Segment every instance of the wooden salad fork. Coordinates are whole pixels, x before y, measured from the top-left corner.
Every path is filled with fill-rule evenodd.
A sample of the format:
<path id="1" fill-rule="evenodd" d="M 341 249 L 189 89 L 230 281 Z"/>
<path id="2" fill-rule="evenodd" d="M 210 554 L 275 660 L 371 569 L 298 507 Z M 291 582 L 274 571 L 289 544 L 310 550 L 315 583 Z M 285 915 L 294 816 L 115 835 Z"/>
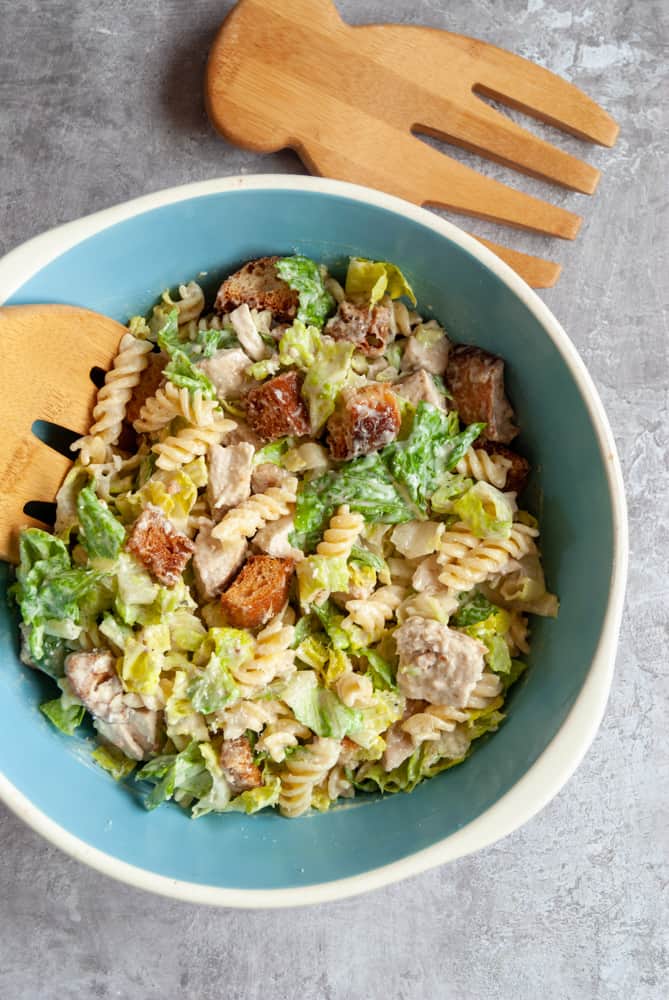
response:
<path id="1" fill-rule="evenodd" d="M 23 510 L 39 509 L 39 504 L 52 501 L 73 460 L 74 455 L 61 453 L 57 447 L 65 449 L 71 440 L 87 432 L 97 391 L 90 372 L 97 367 L 105 372 L 111 367 L 125 328 L 110 318 L 85 309 L 63 305 L 0 306 L 0 341 L 3 345 L 4 357 L 0 372 L 0 396 L 3 433 L 0 437 L 0 559 L 18 562 L 18 529 L 29 526 L 44 527 L 44 522 Z M 33 429 L 36 421 L 42 421 L 42 433 L 52 444 L 38 438 Z"/>
<path id="2" fill-rule="evenodd" d="M 419 204 L 428 204 L 561 238 L 574 239 L 582 220 L 578 215 L 485 176 L 417 138 L 415 132 L 437 137 L 523 172 L 579 192 L 593 194 L 599 178 L 599 170 L 530 133 L 485 102 L 483 96 L 494 99 L 585 140 L 611 147 L 619 130 L 613 119 L 575 86 L 527 60 L 487 43 L 437 29 L 399 25 L 351 26 L 343 22 L 331 0 L 241 0 L 223 23 L 209 55 L 205 89 L 209 115 L 216 129 L 234 143 L 262 153 L 292 147 L 312 172 L 377 188 Z M 482 240 L 535 287 L 548 287 L 557 281 L 560 265 Z"/>

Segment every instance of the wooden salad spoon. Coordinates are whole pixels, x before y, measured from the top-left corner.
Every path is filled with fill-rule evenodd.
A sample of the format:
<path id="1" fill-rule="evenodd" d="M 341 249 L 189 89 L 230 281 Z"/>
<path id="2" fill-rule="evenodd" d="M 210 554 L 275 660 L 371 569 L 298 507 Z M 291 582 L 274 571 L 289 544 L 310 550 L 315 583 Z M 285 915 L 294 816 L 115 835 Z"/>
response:
<path id="1" fill-rule="evenodd" d="M 45 525 L 38 515 L 54 498 L 73 460 L 73 455 L 65 452 L 70 442 L 88 430 L 97 389 L 92 377 L 99 368 L 101 379 L 111 366 L 125 328 L 114 320 L 86 309 L 65 305 L 23 305 L 0 307 L 0 341 L 3 345 L 3 362 L 0 368 L 0 414 L 4 429 L 0 439 L 0 559 L 18 562 L 18 532 L 23 527 Z"/>

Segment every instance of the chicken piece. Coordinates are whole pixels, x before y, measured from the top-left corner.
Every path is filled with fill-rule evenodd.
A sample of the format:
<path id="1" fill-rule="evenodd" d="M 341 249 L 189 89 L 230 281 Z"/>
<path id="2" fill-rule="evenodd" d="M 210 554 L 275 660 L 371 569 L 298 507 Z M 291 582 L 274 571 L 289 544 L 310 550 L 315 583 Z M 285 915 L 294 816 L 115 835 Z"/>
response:
<path id="1" fill-rule="evenodd" d="M 254 467 L 251 476 L 251 488 L 253 493 L 265 493 L 269 488 L 279 486 L 292 475 L 288 471 L 275 463 L 265 462 Z"/>
<path id="2" fill-rule="evenodd" d="M 413 752 L 415 748 L 411 735 L 401 728 L 404 721 L 411 716 L 423 710 L 426 705 L 425 701 L 420 701 L 408 699 L 402 717 L 393 724 L 384 735 L 386 748 L 381 759 L 382 766 L 386 772 L 390 772 L 401 765 Z"/>
<path id="3" fill-rule="evenodd" d="M 393 391 L 405 399 L 415 407 L 422 401 L 426 402 L 442 410 L 446 409 L 444 394 L 439 391 L 432 376 L 424 368 L 393 384 Z"/>
<path id="4" fill-rule="evenodd" d="M 163 380 L 163 371 L 169 360 L 168 355 L 162 352 L 153 352 L 147 355 L 147 366 L 141 374 L 139 383 L 134 388 L 126 409 L 126 421 L 132 424 L 139 416 L 140 411 L 147 399 L 153 396 Z"/>
<path id="5" fill-rule="evenodd" d="M 276 322 L 292 322 L 296 315 L 299 302 L 298 293 L 279 277 L 276 270 L 276 263 L 280 258 L 274 256 L 260 258 L 246 263 L 242 268 L 227 278 L 219 288 L 215 304 L 216 312 L 227 313 L 244 303 L 251 309 L 263 310 L 270 309 Z"/>
<path id="6" fill-rule="evenodd" d="M 452 405 L 464 423 L 485 422 L 486 426 L 481 435 L 489 440 L 507 444 L 518 434 L 518 429 L 514 424 L 514 412 L 505 395 L 504 380 L 504 360 L 494 355 L 474 346 L 458 345 L 451 351 L 446 376 L 447 386 L 453 397 Z"/>
<path id="7" fill-rule="evenodd" d="M 394 394 L 389 387 L 381 384 L 370 384 L 357 389 L 349 389 L 342 392 L 336 411 L 327 421 L 327 442 L 333 458 L 343 460 L 365 455 L 385 446 L 397 436 L 401 422 L 400 411 Z"/>
<path id="8" fill-rule="evenodd" d="M 503 444 L 491 441 L 484 441 L 481 446 L 491 455 L 498 455 L 509 460 L 511 464 L 507 472 L 507 479 L 504 489 L 519 494 L 525 489 L 530 471 L 530 464 L 528 460 Z"/>
<path id="9" fill-rule="evenodd" d="M 248 305 L 244 303 L 229 314 L 229 318 L 241 346 L 249 357 L 254 361 L 258 361 L 265 357 L 265 345 L 257 330 Z"/>
<path id="10" fill-rule="evenodd" d="M 251 476 L 255 451 L 251 444 L 241 443 L 233 445 L 216 445 L 210 449 L 207 461 L 208 472 L 207 495 L 212 514 L 217 521 L 227 509 L 239 504 L 249 496 L 251 491 Z"/>
<path id="11" fill-rule="evenodd" d="M 294 568 L 294 560 L 286 558 L 277 558 L 267 555 L 249 556 L 249 558 L 234 582 L 221 596 L 221 607 L 230 625 L 239 628 L 257 628 L 265 624 L 281 610 L 287 602 Z"/>
<path id="12" fill-rule="evenodd" d="M 304 436 L 310 432 L 308 412 L 301 395 L 303 376 L 296 371 L 287 371 L 250 390 L 247 396 L 247 420 L 251 428 L 265 441 L 271 441 L 286 435 Z"/>
<path id="13" fill-rule="evenodd" d="M 444 331 L 435 321 L 418 326 L 407 340 L 401 363 L 401 370 L 408 372 L 416 371 L 422 369 L 433 375 L 444 375 L 447 367 L 451 345 Z"/>
<path id="14" fill-rule="evenodd" d="M 223 590 L 242 565 L 247 554 L 248 546 L 244 538 L 234 538 L 222 544 L 210 537 L 213 525 L 203 524 L 196 538 L 193 559 L 193 569 L 197 588 L 202 600 L 210 600 Z"/>
<path id="15" fill-rule="evenodd" d="M 126 547 L 136 555 L 153 576 L 166 586 L 173 586 L 179 579 L 194 550 L 193 542 L 185 535 L 177 531 L 158 506 L 148 505 L 135 522 Z"/>
<path id="16" fill-rule="evenodd" d="M 256 382 L 247 375 L 247 371 L 252 362 L 246 353 L 239 348 L 230 348 L 217 351 L 210 357 L 198 362 L 196 367 L 200 369 L 212 383 L 218 397 L 227 401 L 233 401 L 241 398 Z"/>
<path id="17" fill-rule="evenodd" d="M 221 746 L 220 757 L 220 765 L 225 777 L 230 785 L 233 796 L 245 791 L 262 785 L 262 778 L 260 770 L 254 761 L 251 747 L 248 738 L 243 735 L 235 739 L 224 740 Z"/>
<path id="18" fill-rule="evenodd" d="M 251 444 L 255 451 L 263 447 L 264 442 L 249 426 L 245 421 L 237 419 L 235 428 L 225 435 L 224 442 L 227 445 L 246 443 Z"/>
<path id="19" fill-rule="evenodd" d="M 442 570 L 436 555 L 432 555 L 428 557 L 420 559 L 411 579 L 411 583 L 414 590 L 419 593 L 429 590 L 435 590 L 440 588 L 439 575 Z"/>
<path id="20" fill-rule="evenodd" d="M 115 657 L 108 650 L 95 650 L 88 652 L 73 652 L 65 659 L 65 673 L 74 692 L 94 718 L 96 728 L 104 739 L 116 746 L 132 759 L 141 760 L 158 750 L 159 716 L 157 712 L 131 707 L 126 703 L 123 688 L 115 668 Z"/>
<path id="21" fill-rule="evenodd" d="M 409 698 L 423 699 L 433 704 L 445 704 L 457 707 L 465 707 L 476 684 L 482 675 L 487 648 L 482 642 L 435 621 L 412 616 L 394 633 L 400 661 L 396 680 L 402 693 Z"/>
<path id="22" fill-rule="evenodd" d="M 294 520 L 290 514 L 275 521 L 268 523 L 258 531 L 253 540 L 254 547 L 266 554 L 278 558 L 288 558 L 298 562 L 305 557 L 299 549 L 293 547 L 288 538 L 294 527 Z"/>
<path id="23" fill-rule="evenodd" d="M 346 299 L 340 303 L 336 314 L 327 322 L 324 332 L 336 340 L 346 340 L 353 343 L 365 356 L 374 357 L 381 355 L 392 338 L 391 323 L 391 305 L 384 301 L 372 307 L 357 305 Z"/>

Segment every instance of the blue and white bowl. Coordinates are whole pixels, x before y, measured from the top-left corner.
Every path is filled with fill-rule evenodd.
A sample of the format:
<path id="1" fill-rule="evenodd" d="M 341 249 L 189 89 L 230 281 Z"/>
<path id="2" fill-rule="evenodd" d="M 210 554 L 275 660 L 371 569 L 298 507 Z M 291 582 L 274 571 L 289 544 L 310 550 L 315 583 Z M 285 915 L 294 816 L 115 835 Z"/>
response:
<path id="1" fill-rule="evenodd" d="M 360 797 L 331 811 L 289 821 L 275 814 L 207 816 L 194 822 L 174 804 L 147 814 L 138 800 L 90 761 L 90 743 L 55 732 L 38 710 L 52 683 L 19 663 L 15 620 L 3 602 L 0 624 L 0 795 L 14 812 L 57 846 L 105 873 L 145 889 L 191 901 L 240 907 L 283 906 L 330 900 L 372 889 L 452 860 L 493 843 L 525 823 L 559 791 L 583 757 L 600 723 L 609 690 L 622 608 L 627 558 L 627 533 L 623 485 L 613 438 L 596 390 L 571 341 L 542 301 L 498 258 L 458 228 L 421 209 L 372 190 L 323 179 L 269 175 L 206 181 L 153 194 L 55 229 L 19 247 L 0 262 L 0 304 L 63 302 L 91 308 L 126 323 L 129 315 L 149 309 L 160 290 L 202 274 L 209 290 L 243 261 L 261 255 L 302 253 L 336 267 L 352 255 L 395 261 L 409 277 L 422 307 L 441 319 L 453 340 L 477 344 L 506 358 L 509 390 L 522 430 L 520 444 L 534 468 L 530 493 L 541 516 L 543 559 L 549 584 L 562 601 L 558 620 L 534 619 L 530 668 L 507 702 L 509 718 L 497 734 L 481 745 L 465 763 L 419 786 L 410 796 Z"/>

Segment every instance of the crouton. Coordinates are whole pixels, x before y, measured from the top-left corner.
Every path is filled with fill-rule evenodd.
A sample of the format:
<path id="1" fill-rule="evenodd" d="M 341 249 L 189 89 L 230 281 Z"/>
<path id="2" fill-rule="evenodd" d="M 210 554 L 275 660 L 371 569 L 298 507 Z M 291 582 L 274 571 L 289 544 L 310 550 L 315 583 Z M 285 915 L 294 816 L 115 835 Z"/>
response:
<path id="1" fill-rule="evenodd" d="M 227 278 L 220 287 L 215 302 L 215 310 L 220 313 L 227 313 L 243 304 L 252 309 L 262 310 L 267 309 L 271 310 L 276 321 L 292 322 L 296 315 L 299 302 L 298 293 L 278 276 L 275 265 L 279 257 L 265 257 L 248 262 L 239 270 Z"/>
<path id="2" fill-rule="evenodd" d="M 251 491 L 251 476 L 255 451 L 251 444 L 241 443 L 233 445 L 216 445 L 210 449 L 207 459 L 208 478 L 207 495 L 213 516 L 217 519 L 228 509 L 239 504 L 249 496 Z"/>
<path id="3" fill-rule="evenodd" d="M 216 596 L 230 581 L 243 564 L 248 550 L 246 540 L 242 537 L 230 539 L 224 545 L 211 538 L 212 524 L 203 524 L 196 538 L 193 559 L 193 569 L 197 588 L 202 600 L 209 600 Z"/>
<path id="4" fill-rule="evenodd" d="M 147 355 L 148 364 L 140 376 L 140 381 L 134 388 L 126 410 L 126 420 L 131 424 L 138 419 L 140 411 L 146 401 L 155 394 L 163 379 L 163 371 L 169 359 L 166 353 L 162 352 L 153 352 Z"/>
<path id="5" fill-rule="evenodd" d="M 330 451 L 335 459 L 342 460 L 368 454 L 386 445 L 395 438 L 400 428 L 401 420 L 400 411 L 394 394 L 389 387 L 379 384 L 370 384 L 357 389 L 345 390 L 341 395 L 337 409 L 327 422 L 327 438 Z"/>
<path id="6" fill-rule="evenodd" d="M 307 408 L 301 396 L 302 376 L 298 371 L 287 371 L 250 390 L 247 396 L 247 406 L 246 417 L 251 428 L 265 441 L 271 441 L 286 435 L 304 436 L 310 432 L 310 425 Z"/>
<path id="7" fill-rule="evenodd" d="M 212 383 L 219 399 L 233 401 L 242 397 L 255 383 L 253 379 L 247 375 L 247 371 L 252 362 L 246 353 L 239 348 L 231 348 L 217 351 L 209 358 L 204 359 L 196 365 Z"/>
<path id="8" fill-rule="evenodd" d="M 171 523 L 164 515 L 159 507 L 148 505 L 134 524 L 127 546 L 138 558 L 154 577 L 167 586 L 173 586 L 178 580 L 194 550 L 194 544 L 187 536 L 177 531 Z"/>
<path id="9" fill-rule="evenodd" d="M 254 761 L 251 747 L 248 738 L 243 735 L 235 739 L 222 741 L 220 753 L 220 765 L 225 777 L 230 785 L 233 796 L 245 791 L 262 785 L 262 778 L 260 770 Z"/>
<path id="10" fill-rule="evenodd" d="M 458 412 L 463 423 L 485 422 L 486 426 L 482 434 L 486 439 L 507 444 L 518 434 L 518 428 L 513 424 L 514 412 L 505 395 L 504 380 L 504 360 L 494 355 L 474 346 L 457 345 L 450 353 L 446 374 L 447 386 L 453 397 L 452 405 Z"/>
<path id="11" fill-rule="evenodd" d="M 422 401 L 427 402 L 440 409 L 445 410 L 445 396 L 439 391 L 432 375 L 424 369 L 420 370 L 408 376 L 393 384 L 392 388 L 395 393 L 401 396 L 414 406 Z"/>
<path id="12" fill-rule="evenodd" d="M 250 557 L 233 583 L 221 596 L 221 607 L 230 625 L 240 628 L 257 628 L 265 624 L 284 607 L 287 601 L 294 567 L 293 559 L 259 555 Z"/>
<path id="13" fill-rule="evenodd" d="M 364 355 L 373 357 L 382 355 L 391 338 L 391 307 L 386 301 L 372 307 L 357 305 L 348 300 L 343 300 L 339 305 L 337 312 L 327 323 L 324 332 L 336 340 L 346 340 L 355 344 Z"/>
<path id="14" fill-rule="evenodd" d="M 507 478 L 504 490 L 521 493 L 526 485 L 530 470 L 530 464 L 528 460 L 502 443 L 490 441 L 483 441 L 482 446 L 490 455 L 498 455 L 509 460 L 511 464 L 507 472 Z"/>

